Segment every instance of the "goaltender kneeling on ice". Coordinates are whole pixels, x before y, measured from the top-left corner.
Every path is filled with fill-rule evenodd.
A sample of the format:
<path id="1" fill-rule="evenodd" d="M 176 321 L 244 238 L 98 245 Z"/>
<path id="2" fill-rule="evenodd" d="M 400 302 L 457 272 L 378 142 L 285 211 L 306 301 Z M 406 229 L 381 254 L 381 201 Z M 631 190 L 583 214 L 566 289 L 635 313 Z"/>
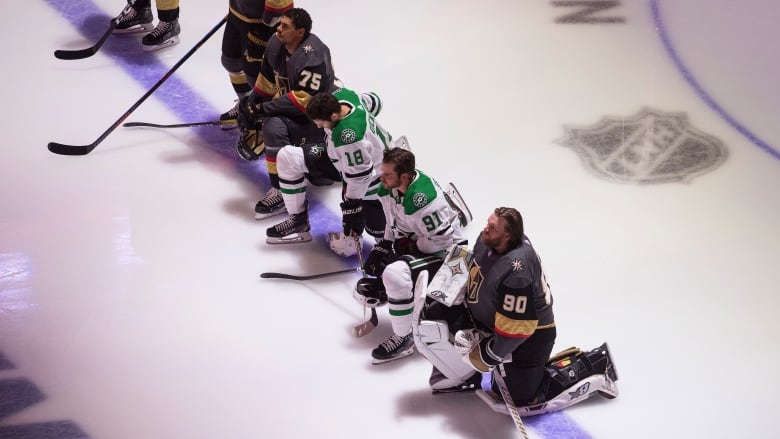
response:
<path id="1" fill-rule="evenodd" d="M 495 411 L 508 414 L 515 408 L 520 416 L 536 415 L 562 409 L 586 399 L 596 392 L 609 400 L 618 396 L 617 375 L 607 343 L 588 351 L 572 347 L 550 357 L 556 334 L 552 310 L 552 296 L 538 256 L 523 231 L 522 218 L 516 209 L 500 207 L 491 214 L 472 251 L 456 244 L 448 252 L 441 266 L 427 286 L 427 271 L 419 277 L 415 286 L 415 296 L 413 332 L 415 347 L 434 366 L 429 382 L 434 393 L 445 393 L 473 391 Z M 482 375 L 490 376 L 490 385 L 482 389 Z"/>

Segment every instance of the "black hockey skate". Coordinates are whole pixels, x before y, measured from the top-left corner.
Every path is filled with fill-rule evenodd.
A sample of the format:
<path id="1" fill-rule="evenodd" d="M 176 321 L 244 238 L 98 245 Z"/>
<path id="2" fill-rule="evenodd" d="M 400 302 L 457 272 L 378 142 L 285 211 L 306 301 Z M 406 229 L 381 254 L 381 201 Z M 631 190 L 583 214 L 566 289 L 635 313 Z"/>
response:
<path id="1" fill-rule="evenodd" d="M 152 11 L 150 6 L 145 6 L 140 11 L 136 11 L 133 7 L 126 7 L 117 19 L 117 24 L 112 33 L 117 34 L 124 34 L 146 32 L 151 31 L 154 27 L 152 23 L 153 19 Z"/>
<path id="2" fill-rule="evenodd" d="M 405 336 L 399 336 L 394 334 L 372 351 L 373 364 L 380 364 L 406 357 L 414 353 L 414 343 L 412 333 L 410 333 Z"/>
<path id="3" fill-rule="evenodd" d="M 150 33 L 143 37 L 142 42 L 142 49 L 147 52 L 158 50 L 178 44 L 180 40 L 179 35 L 181 31 L 178 19 L 168 22 L 160 21 L 156 27 Z"/>
<path id="4" fill-rule="evenodd" d="M 234 129 L 238 127 L 238 122 L 239 102 L 237 101 L 233 107 L 220 115 L 219 119 L 221 123 L 220 128 L 223 130 L 229 130 Z"/>
<path id="5" fill-rule="evenodd" d="M 271 188 L 266 194 L 266 196 L 255 205 L 255 219 L 262 219 L 283 213 L 285 209 L 284 202 L 280 190 L 276 188 Z"/>
<path id="6" fill-rule="evenodd" d="M 432 388 L 432 394 L 449 393 L 472 392 L 481 389 L 482 375 L 476 372 L 461 383 L 450 387 L 442 388 Z M 447 379 L 438 369 L 434 368 L 428 383 L 433 387 L 435 384 Z"/>
<path id="7" fill-rule="evenodd" d="M 270 244 L 284 244 L 308 242 L 312 240 L 308 218 L 308 214 L 305 209 L 302 213 L 297 214 L 293 214 L 286 220 L 267 229 L 267 238 L 266 242 Z"/>

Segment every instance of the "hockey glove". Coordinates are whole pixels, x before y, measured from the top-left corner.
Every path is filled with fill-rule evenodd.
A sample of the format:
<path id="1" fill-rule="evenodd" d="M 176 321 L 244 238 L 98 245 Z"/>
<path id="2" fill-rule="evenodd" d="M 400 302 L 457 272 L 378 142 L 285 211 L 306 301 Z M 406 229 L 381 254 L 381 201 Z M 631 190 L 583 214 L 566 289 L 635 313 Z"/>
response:
<path id="1" fill-rule="evenodd" d="M 464 361 L 478 372 L 487 373 L 491 371 L 494 367 L 503 362 L 503 359 L 494 353 L 492 349 L 494 339 L 492 336 L 483 339 L 477 344 L 473 346 L 467 355 L 463 357 Z"/>
<path id="2" fill-rule="evenodd" d="M 399 255 L 407 255 L 417 253 L 419 253 L 419 251 L 415 242 L 415 241 L 407 237 L 403 237 L 394 241 L 393 245 L 395 253 Z"/>
<path id="3" fill-rule="evenodd" d="M 246 129 L 260 129 L 262 118 L 264 116 L 262 102 L 257 94 L 253 92 L 251 92 L 247 95 L 240 98 L 238 110 L 238 123 L 241 128 Z"/>
<path id="4" fill-rule="evenodd" d="M 392 241 L 382 240 L 375 244 L 365 261 L 363 268 L 368 275 L 376 276 L 380 276 L 388 263 L 394 256 L 392 250 Z"/>
<path id="5" fill-rule="evenodd" d="M 345 236 L 361 236 L 365 227 L 365 221 L 362 209 L 362 200 L 347 199 L 340 204 L 342 212 L 342 216 L 343 232 Z"/>
<path id="6" fill-rule="evenodd" d="M 262 135 L 258 129 L 247 129 L 241 128 L 241 132 L 240 137 L 236 145 L 236 149 L 240 157 L 248 161 L 258 160 L 263 152 L 265 147 Z"/>

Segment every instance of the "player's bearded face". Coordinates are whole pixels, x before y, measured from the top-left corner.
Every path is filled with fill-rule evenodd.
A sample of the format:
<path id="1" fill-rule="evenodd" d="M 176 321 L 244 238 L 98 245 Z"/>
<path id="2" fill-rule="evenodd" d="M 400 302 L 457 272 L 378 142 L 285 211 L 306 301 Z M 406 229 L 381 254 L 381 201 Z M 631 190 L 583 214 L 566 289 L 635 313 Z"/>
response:
<path id="1" fill-rule="evenodd" d="M 385 189 L 390 190 L 399 187 L 401 184 L 400 176 L 395 172 L 394 165 L 386 163 L 382 163 L 380 166 L 380 179 Z"/>
<path id="2" fill-rule="evenodd" d="M 496 216 L 495 214 L 491 214 L 480 236 L 481 242 L 487 247 L 495 249 L 502 247 L 503 244 L 509 241 L 509 233 L 506 231 L 507 229 L 505 220 Z"/>

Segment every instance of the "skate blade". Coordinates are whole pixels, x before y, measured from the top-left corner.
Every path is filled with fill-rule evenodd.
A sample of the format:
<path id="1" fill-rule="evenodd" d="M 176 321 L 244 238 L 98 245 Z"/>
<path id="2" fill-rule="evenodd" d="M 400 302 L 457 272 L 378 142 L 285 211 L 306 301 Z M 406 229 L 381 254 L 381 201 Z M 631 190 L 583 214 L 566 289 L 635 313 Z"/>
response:
<path id="1" fill-rule="evenodd" d="M 410 356 L 414 354 L 414 348 L 410 348 L 410 349 L 399 354 L 391 358 L 387 359 L 377 359 L 372 357 L 372 364 L 377 365 L 386 363 L 404 358 Z"/>
<path id="2" fill-rule="evenodd" d="M 138 25 L 125 29 L 117 29 L 115 28 L 112 32 L 112 34 L 120 35 L 127 34 L 146 33 L 150 32 L 154 29 L 154 25 L 151 23 L 142 24 Z"/>
<path id="3" fill-rule="evenodd" d="M 255 219 L 259 220 L 279 215 L 285 213 L 285 209 L 281 209 L 268 213 L 263 213 L 255 212 Z"/>
<path id="4" fill-rule="evenodd" d="M 312 235 L 308 232 L 303 232 L 294 234 L 281 238 L 277 238 L 267 237 L 266 242 L 269 244 L 277 245 L 278 244 L 288 244 L 309 242 L 312 241 Z"/>
<path id="5" fill-rule="evenodd" d="M 161 44 L 151 46 L 142 44 L 142 48 L 144 52 L 151 52 L 159 50 L 178 44 L 180 40 L 178 36 L 175 36 L 165 41 Z"/>

